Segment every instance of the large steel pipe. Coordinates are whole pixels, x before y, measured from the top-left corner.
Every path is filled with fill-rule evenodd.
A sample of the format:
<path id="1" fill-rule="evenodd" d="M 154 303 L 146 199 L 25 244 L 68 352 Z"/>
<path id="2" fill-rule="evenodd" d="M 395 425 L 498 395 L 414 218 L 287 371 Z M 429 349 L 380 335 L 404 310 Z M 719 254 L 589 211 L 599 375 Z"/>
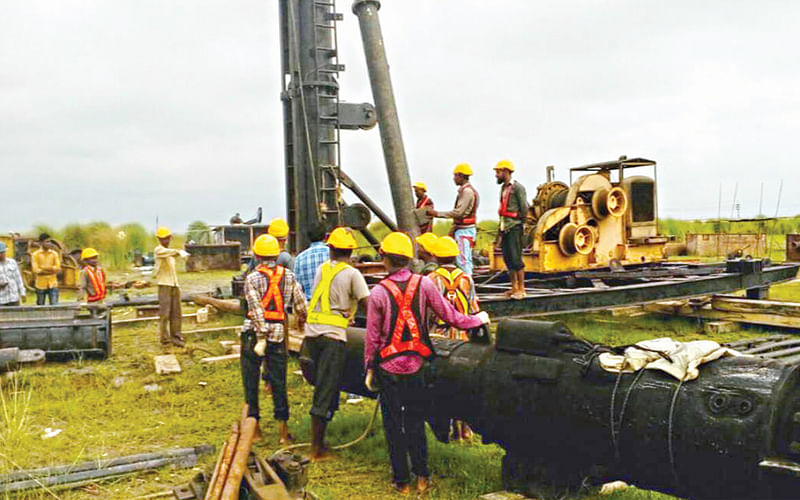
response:
<path id="1" fill-rule="evenodd" d="M 426 392 L 419 400 L 429 402 L 426 412 L 436 438 L 447 440 L 450 419 L 464 420 L 481 435 L 485 443 L 497 443 L 506 450 L 501 470 L 505 487 L 537 497 L 543 484 L 579 489 L 585 481 L 599 483 L 619 478 L 641 487 L 697 499 L 746 498 L 796 498 L 800 487 L 800 372 L 798 366 L 756 357 L 729 357 L 703 365 L 699 379 L 682 383 L 661 371 L 649 370 L 620 376 L 601 369 L 596 355 L 610 348 L 590 344 L 576 337 L 560 323 L 506 320 L 499 322 L 496 345 L 435 338 L 436 358 L 425 370 Z M 363 355 L 364 329 L 348 329 L 348 354 L 341 390 L 372 396 L 363 385 Z M 304 372 L 313 379 L 313 363 L 301 358 Z"/>
<path id="2" fill-rule="evenodd" d="M 414 206 L 411 184 L 398 116 L 378 14 L 380 2 L 376 0 L 356 0 L 353 4 L 353 12 L 358 16 L 373 97 L 378 117 L 379 128 L 396 218 L 400 229 L 409 233 L 412 237 L 418 234 L 418 227 L 413 214 Z"/>

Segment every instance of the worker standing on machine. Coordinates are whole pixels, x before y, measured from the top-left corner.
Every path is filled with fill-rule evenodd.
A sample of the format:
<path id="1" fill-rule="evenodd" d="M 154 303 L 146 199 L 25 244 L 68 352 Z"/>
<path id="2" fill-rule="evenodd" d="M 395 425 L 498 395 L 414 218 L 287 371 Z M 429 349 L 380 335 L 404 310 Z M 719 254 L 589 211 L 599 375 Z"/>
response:
<path id="1" fill-rule="evenodd" d="M 433 217 L 428 213 L 434 209 L 434 204 L 427 194 L 427 187 L 424 182 L 418 181 L 413 184 L 414 193 L 417 201 L 414 212 L 419 225 L 419 233 L 422 234 L 432 232 L 433 226 Z"/>
<path id="2" fill-rule="evenodd" d="M 369 289 L 365 280 L 359 271 L 350 265 L 352 252 L 358 245 L 351 229 L 346 227 L 338 227 L 331 232 L 327 240 L 330 251 L 331 260 L 324 263 L 317 269 L 314 281 L 314 290 L 308 309 L 308 314 L 302 351 L 313 359 L 315 368 L 315 386 L 312 405 L 310 411 L 312 427 L 311 460 L 321 460 L 329 457 L 329 449 L 324 439 L 326 427 L 338 408 L 339 402 L 340 383 L 346 357 L 347 329 L 359 303 L 369 297 Z"/>
<path id="3" fill-rule="evenodd" d="M 523 226 L 528 210 L 525 187 L 511 178 L 514 171 L 514 164 L 509 160 L 501 160 L 494 167 L 497 183 L 502 185 L 500 193 L 499 222 L 499 235 L 503 257 L 510 278 L 511 289 L 505 294 L 513 299 L 523 299 L 526 295 L 523 255 Z"/>
<path id="4" fill-rule="evenodd" d="M 79 285 L 79 289 L 77 295 L 77 302 L 97 303 L 98 302 L 102 303 L 106 296 L 106 279 L 105 274 L 98 264 L 99 254 L 95 248 L 88 247 L 81 250 L 81 261 L 86 265 L 80 270 Z"/>
<path id="5" fill-rule="evenodd" d="M 467 329 L 490 323 L 488 314 L 482 312 L 474 316 L 461 314 L 447 302 L 430 279 L 411 272 L 408 267 L 413 255 L 413 244 L 405 233 L 393 232 L 382 240 L 380 247 L 389 276 L 373 288 L 368 301 L 364 360 L 366 372 L 365 384 L 371 391 L 377 391 L 374 381 L 376 375 L 380 388 L 380 402 L 393 475 L 393 487 L 400 493 L 407 494 L 411 492 L 408 461 L 410 457 L 411 470 L 417 477 L 417 491 L 423 493 L 430 488 L 430 474 L 427 463 L 427 448 L 424 423 L 425 409 L 429 402 L 420 399 L 424 386 L 427 363 L 435 353 L 428 334 L 428 326 L 424 318 L 431 309 L 435 315 L 455 327 Z"/>
<path id="6" fill-rule="evenodd" d="M 190 254 L 184 250 L 169 248 L 172 237 L 170 230 L 162 226 L 157 229 L 156 236 L 159 242 L 153 251 L 155 263 L 153 274 L 156 278 L 158 289 L 159 315 L 159 334 L 162 347 L 172 344 L 182 348 L 185 344 L 184 339 L 181 334 L 182 315 L 180 289 L 178 283 L 176 267 L 176 257 L 186 258 Z"/>
<path id="7" fill-rule="evenodd" d="M 448 212 L 428 211 L 431 216 L 442 218 L 452 218 L 453 224 L 450 233 L 458 244 L 459 254 L 455 264 L 467 274 L 471 275 L 473 270 L 472 253 L 476 238 L 476 215 L 479 204 L 479 197 L 478 193 L 468 180 L 473 173 L 472 167 L 464 162 L 455 167 L 453 174 L 454 183 L 459 187 L 454 209 Z"/>
<path id="8" fill-rule="evenodd" d="M 286 379 L 288 354 L 287 343 L 287 308 L 292 307 L 297 320 L 298 329 L 302 329 L 306 316 L 306 298 L 293 272 L 277 263 L 280 247 L 277 240 L 271 235 L 261 235 L 255 241 L 252 249 L 257 262 L 255 269 L 245 278 L 244 293 L 247 302 L 248 312 L 241 334 L 241 351 L 240 360 L 243 384 L 249 417 L 260 418 L 258 388 L 260 367 L 265 359 L 268 381 L 272 389 L 273 415 L 278 424 L 280 444 L 287 444 L 293 440 L 288 428 L 289 409 Z"/>

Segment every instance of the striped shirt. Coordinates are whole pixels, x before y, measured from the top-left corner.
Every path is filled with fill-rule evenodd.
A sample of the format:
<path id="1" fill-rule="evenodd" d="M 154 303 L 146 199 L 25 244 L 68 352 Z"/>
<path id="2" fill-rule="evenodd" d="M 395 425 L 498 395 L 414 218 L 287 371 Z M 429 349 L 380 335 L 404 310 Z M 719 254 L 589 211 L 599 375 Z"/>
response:
<path id="1" fill-rule="evenodd" d="M 0 284 L 4 283 L 7 285 L 0 288 L 0 304 L 6 304 L 18 302 L 22 295 L 26 294 L 25 286 L 22 279 L 17 263 L 14 259 L 8 257 L 2 262 L 0 262 Z"/>
<path id="2" fill-rule="evenodd" d="M 311 299 L 313 292 L 313 286 L 316 271 L 322 263 L 330 259 L 330 249 L 324 242 L 313 242 L 310 247 L 296 256 L 294 267 L 294 272 L 298 281 L 303 288 L 307 300 Z"/>
<path id="3" fill-rule="evenodd" d="M 267 322 L 264 318 L 264 309 L 261 301 L 268 289 L 268 277 L 255 269 L 245 277 L 244 292 L 248 307 L 248 314 L 243 326 L 243 331 L 254 330 L 258 339 L 265 339 L 270 342 L 279 343 L 284 341 L 285 335 L 286 322 Z M 286 269 L 284 273 L 282 287 L 284 307 L 284 311 L 292 307 L 295 315 L 305 317 L 307 306 L 306 299 L 302 288 L 296 280 L 294 273 L 290 270 Z M 274 261 L 266 264 L 269 268 L 276 265 Z"/>

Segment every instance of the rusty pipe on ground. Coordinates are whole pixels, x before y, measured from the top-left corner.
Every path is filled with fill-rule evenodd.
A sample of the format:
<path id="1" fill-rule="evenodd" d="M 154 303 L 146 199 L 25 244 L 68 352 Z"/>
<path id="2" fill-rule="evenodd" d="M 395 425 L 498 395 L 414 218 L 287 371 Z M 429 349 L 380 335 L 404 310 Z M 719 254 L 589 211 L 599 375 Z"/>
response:
<path id="1" fill-rule="evenodd" d="M 255 436 L 256 430 L 258 425 L 256 419 L 252 417 L 248 417 L 241 426 L 239 438 L 234 456 L 226 479 L 224 488 L 221 496 L 221 500 L 238 500 L 242 479 L 247 470 L 247 462 Z"/>
<path id="2" fill-rule="evenodd" d="M 225 444 L 220 458 L 216 466 L 206 493 L 205 500 L 218 500 L 226 483 L 226 481 L 239 439 L 240 433 L 240 427 L 238 422 L 233 424 L 232 428 L 232 432 Z"/>

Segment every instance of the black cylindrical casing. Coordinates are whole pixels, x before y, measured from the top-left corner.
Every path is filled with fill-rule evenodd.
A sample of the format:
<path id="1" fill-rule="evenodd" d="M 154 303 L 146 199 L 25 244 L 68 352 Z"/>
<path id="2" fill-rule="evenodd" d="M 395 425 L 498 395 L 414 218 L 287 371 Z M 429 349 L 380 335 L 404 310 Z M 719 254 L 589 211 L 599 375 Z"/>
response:
<path id="1" fill-rule="evenodd" d="M 426 369 L 430 423 L 455 418 L 468 422 L 488 442 L 497 443 L 508 452 L 502 464 L 505 487 L 532 493 L 541 483 L 577 487 L 588 477 L 597 482 L 621 479 L 638 486 L 690 498 L 796 498 L 800 481 L 785 468 L 760 466 L 765 459 L 792 466 L 800 457 L 800 396 L 797 366 L 755 357 L 727 357 L 702 366 L 700 378 L 682 383 L 664 372 L 653 370 L 619 376 L 601 369 L 591 345 L 575 337 L 559 323 L 505 320 L 498 326 L 498 342 L 494 346 L 434 338 L 433 342 L 438 355 Z M 348 354 L 341 390 L 374 397 L 363 384 L 364 329 L 348 329 Z"/>

